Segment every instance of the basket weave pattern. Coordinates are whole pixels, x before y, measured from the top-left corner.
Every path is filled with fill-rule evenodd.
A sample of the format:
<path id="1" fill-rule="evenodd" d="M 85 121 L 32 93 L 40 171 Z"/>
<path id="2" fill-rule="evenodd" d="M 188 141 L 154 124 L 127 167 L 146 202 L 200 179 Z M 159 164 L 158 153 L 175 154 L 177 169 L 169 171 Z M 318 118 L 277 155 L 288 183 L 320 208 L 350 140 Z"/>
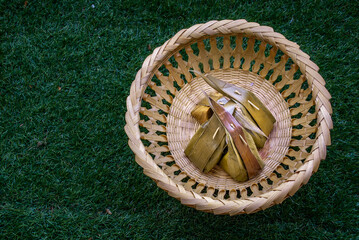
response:
<path id="1" fill-rule="evenodd" d="M 325 86 L 325 82 L 318 72 L 319 68 L 310 60 L 308 55 L 302 52 L 297 44 L 288 40 L 281 34 L 274 32 L 272 28 L 253 23 L 249 23 L 244 20 L 213 21 L 182 30 L 147 57 L 132 84 L 130 94 L 127 100 L 126 124 L 125 129 L 129 139 L 129 145 L 136 156 L 136 162 L 143 167 L 144 173 L 153 179 L 158 186 L 183 203 L 199 210 L 220 214 L 228 214 L 232 215 L 255 212 L 279 203 L 296 192 L 302 185 L 307 183 L 310 177 L 318 168 L 321 160 L 326 158 L 326 145 L 330 144 L 330 129 L 332 128 L 330 95 Z M 259 151 L 266 164 L 262 172 L 255 178 L 243 183 L 236 182 L 217 166 L 209 173 L 205 174 L 196 169 L 183 152 L 188 142 L 199 126 L 189 113 L 202 98 L 201 91 L 214 91 L 199 78 L 188 71 L 192 69 L 207 73 L 252 91 L 267 107 L 276 119 L 276 124 L 264 147 Z"/>

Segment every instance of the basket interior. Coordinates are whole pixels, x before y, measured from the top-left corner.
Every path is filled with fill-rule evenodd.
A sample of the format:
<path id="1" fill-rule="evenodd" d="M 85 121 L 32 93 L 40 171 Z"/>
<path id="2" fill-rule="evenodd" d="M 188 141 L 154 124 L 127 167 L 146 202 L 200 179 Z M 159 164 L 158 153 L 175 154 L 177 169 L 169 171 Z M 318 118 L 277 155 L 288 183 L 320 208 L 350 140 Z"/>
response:
<path id="1" fill-rule="evenodd" d="M 146 150 L 152 157 L 154 162 L 170 177 L 178 184 L 183 185 L 186 189 L 214 199 L 241 199 L 262 194 L 277 186 L 284 180 L 291 176 L 303 163 L 306 157 L 310 155 L 317 133 L 317 114 L 312 96 L 312 92 L 305 77 L 291 59 L 276 47 L 265 42 L 242 35 L 227 35 L 201 39 L 176 50 L 159 68 L 154 70 L 147 87 L 142 95 L 139 124 L 141 133 L 141 138 Z M 206 174 L 199 171 L 186 157 L 183 152 L 188 142 L 200 125 L 191 117 L 190 113 L 195 106 L 203 97 L 202 90 L 207 92 L 214 91 L 201 79 L 189 71 L 193 69 L 210 74 L 249 90 L 256 94 L 272 113 L 277 121 L 272 132 L 265 145 L 259 152 L 267 165 L 257 177 L 242 183 L 236 182 L 218 166 Z"/>

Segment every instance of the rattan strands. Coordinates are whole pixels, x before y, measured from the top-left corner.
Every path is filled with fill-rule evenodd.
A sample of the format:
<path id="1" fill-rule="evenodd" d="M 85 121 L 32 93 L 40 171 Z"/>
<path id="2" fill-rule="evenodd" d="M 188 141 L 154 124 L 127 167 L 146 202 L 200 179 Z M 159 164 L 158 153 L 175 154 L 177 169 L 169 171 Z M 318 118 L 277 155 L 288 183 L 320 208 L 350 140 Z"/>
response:
<path id="1" fill-rule="evenodd" d="M 282 202 L 286 198 L 293 195 L 302 185 L 307 183 L 312 174 L 318 169 L 321 160 L 326 158 L 326 146 L 330 144 L 330 129 L 332 128 L 330 95 L 325 86 L 325 82 L 318 72 L 319 68 L 310 60 L 308 55 L 302 52 L 297 44 L 288 40 L 281 34 L 274 32 L 272 28 L 253 23 L 249 23 L 244 20 L 222 20 L 199 24 L 187 29 L 182 30 L 147 57 L 131 86 L 130 94 L 127 99 L 126 125 L 125 129 L 129 139 L 129 145 L 136 156 L 136 162 L 143 167 L 144 173 L 155 181 L 158 186 L 186 205 L 200 210 L 217 214 L 232 214 L 252 213 Z M 188 142 L 200 125 L 189 114 L 203 96 L 202 90 L 209 92 L 213 91 L 201 78 L 190 72 L 190 69 L 207 73 L 251 91 L 266 105 L 276 119 L 275 126 L 264 147 L 260 149 L 260 153 L 266 164 L 262 172 L 256 177 L 246 182 L 240 183 L 233 180 L 218 165 L 209 173 L 202 173 L 187 159 L 183 152 Z"/>

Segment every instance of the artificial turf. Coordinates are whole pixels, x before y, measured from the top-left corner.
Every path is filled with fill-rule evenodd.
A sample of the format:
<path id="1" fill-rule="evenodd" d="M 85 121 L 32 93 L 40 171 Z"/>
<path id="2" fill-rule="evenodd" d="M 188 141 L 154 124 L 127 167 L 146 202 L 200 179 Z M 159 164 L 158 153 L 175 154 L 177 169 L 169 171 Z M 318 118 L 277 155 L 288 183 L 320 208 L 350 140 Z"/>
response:
<path id="1" fill-rule="evenodd" d="M 127 1 L 1 1 L 1 17 L 0 151 L 0 239 L 7 239 L 111 239 L 115 238 L 152 239 L 354 239 L 359 238 L 358 221 L 358 157 L 359 35 L 359 5 L 357 1 Z M 150 53 L 181 29 L 211 20 L 242 19 L 270 26 L 298 44 L 320 68 L 332 98 L 334 128 L 331 132 L 332 144 L 328 149 L 327 159 L 322 162 L 318 172 L 294 196 L 275 206 L 252 215 L 228 216 L 216 216 L 186 207 L 157 187 L 155 183 L 143 174 L 127 144 L 128 140 L 124 131 L 126 106 L 125 101 L 136 72 Z"/>

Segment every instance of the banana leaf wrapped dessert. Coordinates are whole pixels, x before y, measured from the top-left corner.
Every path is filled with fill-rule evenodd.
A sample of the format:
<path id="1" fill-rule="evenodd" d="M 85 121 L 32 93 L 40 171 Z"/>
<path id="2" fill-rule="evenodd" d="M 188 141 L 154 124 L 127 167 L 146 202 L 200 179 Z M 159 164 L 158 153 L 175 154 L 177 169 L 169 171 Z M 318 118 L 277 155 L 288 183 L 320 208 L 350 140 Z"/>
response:
<path id="1" fill-rule="evenodd" d="M 201 171 L 208 172 L 221 160 L 224 150 L 226 146 L 225 129 L 221 124 L 218 118 L 213 114 L 213 110 L 209 106 L 208 99 L 204 98 L 195 109 L 191 113 L 194 118 L 200 123 L 203 123 L 191 139 L 187 146 L 185 150 L 186 155 Z M 223 95 L 213 95 L 217 100 L 219 102 L 225 106 L 223 107 L 233 115 L 235 104 L 233 101 L 229 101 L 222 96 Z"/>
<path id="2" fill-rule="evenodd" d="M 257 97 L 252 93 L 244 89 L 230 83 L 223 81 L 208 74 L 204 75 L 197 71 L 193 71 L 197 74 L 203 78 L 210 86 L 223 95 L 228 97 L 232 100 L 244 106 L 251 116 L 255 122 L 265 135 L 265 137 L 269 135 L 273 128 L 273 124 L 275 123 L 275 119 L 271 113 Z"/>
<path id="3" fill-rule="evenodd" d="M 197 72 L 196 73 L 204 78 L 204 80 L 218 92 L 201 100 L 191 114 L 201 125 L 190 141 L 185 150 L 186 155 L 201 171 L 208 172 L 217 164 L 237 181 L 245 181 L 256 176 L 263 167 L 264 163 L 259 154 L 257 147 L 261 148 L 264 144 L 273 127 L 275 120 L 271 113 L 266 108 L 255 95 L 243 89 L 213 77 L 209 75 L 205 76 Z"/>
<path id="4" fill-rule="evenodd" d="M 202 171 L 204 170 L 207 164 L 212 162 L 214 167 L 220 159 L 223 152 L 225 139 L 225 129 L 221 126 L 219 121 L 216 116 L 212 116 L 208 121 L 199 128 L 195 134 L 191 139 L 185 150 L 186 156 Z"/>

